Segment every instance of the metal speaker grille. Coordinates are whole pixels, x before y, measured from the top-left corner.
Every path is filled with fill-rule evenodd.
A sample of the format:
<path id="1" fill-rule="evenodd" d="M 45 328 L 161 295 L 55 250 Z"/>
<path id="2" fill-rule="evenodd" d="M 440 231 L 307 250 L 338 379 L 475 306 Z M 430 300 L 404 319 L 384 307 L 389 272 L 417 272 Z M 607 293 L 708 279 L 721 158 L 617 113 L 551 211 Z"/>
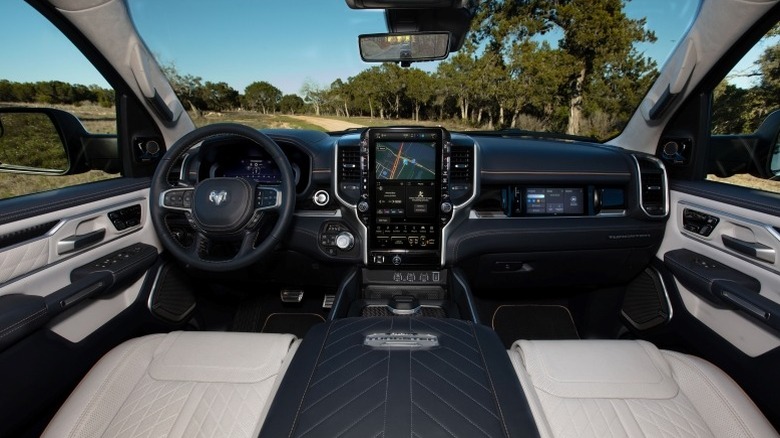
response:
<path id="1" fill-rule="evenodd" d="M 174 322 L 182 322 L 191 314 L 195 307 L 196 302 L 187 279 L 179 269 L 170 264 L 162 267 L 155 290 L 152 291 L 151 310 L 155 315 L 163 319 Z"/>
<path id="2" fill-rule="evenodd" d="M 439 307 L 432 307 L 424 306 L 420 308 L 420 311 L 410 315 L 397 315 L 391 312 L 386 306 L 380 305 L 371 305 L 363 308 L 361 316 L 366 317 L 376 317 L 399 316 L 418 316 L 438 318 L 446 318 L 447 316 L 445 310 Z"/>
<path id="3" fill-rule="evenodd" d="M 639 330 L 646 330 L 661 325 L 669 320 L 669 304 L 664 293 L 662 282 L 655 271 L 647 269 L 631 282 L 627 288 L 624 298 L 621 312 L 624 318 L 635 328 Z"/>

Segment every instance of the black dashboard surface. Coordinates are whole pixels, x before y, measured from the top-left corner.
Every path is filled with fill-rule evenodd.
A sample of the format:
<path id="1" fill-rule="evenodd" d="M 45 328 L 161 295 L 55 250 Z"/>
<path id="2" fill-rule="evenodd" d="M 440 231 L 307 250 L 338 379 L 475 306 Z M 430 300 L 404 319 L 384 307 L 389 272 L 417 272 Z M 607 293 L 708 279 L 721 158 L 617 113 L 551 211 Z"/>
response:
<path id="1" fill-rule="evenodd" d="M 565 140 L 452 133 L 450 172 L 441 183 L 449 186 L 454 210 L 450 218 L 441 228 L 441 260 L 437 268 L 461 267 L 469 274 L 494 288 L 522 281 L 527 284 L 558 285 L 587 282 L 599 284 L 623 281 L 646 267 L 662 239 L 667 213 L 662 204 L 668 197 L 665 170 L 653 158 L 611 146 Z M 298 173 L 296 216 L 284 247 L 324 262 L 402 270 L 405 266 L 378 266 L 369 259 L 366 222 L 361 222 L 358 207 L 360 199 L 360 172 L 353 172 L 360 164 L 361 131 L 329 134 L 315 131 L 278 129 L 262 131 L 278 142 Z M 244 145 L 226 152 L 205 154 L 200 169 L 229 169 L 252 173 L 252 163 L 266 170 L 265 164 Z M 563 263 L 577 266 L 575 278 L 563 278 L 555 273 Z M 345 231 L 352 237 L 349 248 L 338 248 L 336 238 Z M 533 203 L 546 196 L 541 207 Z M 273 178 L 272 169 L 262 177 Z M 655 210 L 648 207 L 652 195 Z M 563 206 L 556 204 L 563 197 Z"/>

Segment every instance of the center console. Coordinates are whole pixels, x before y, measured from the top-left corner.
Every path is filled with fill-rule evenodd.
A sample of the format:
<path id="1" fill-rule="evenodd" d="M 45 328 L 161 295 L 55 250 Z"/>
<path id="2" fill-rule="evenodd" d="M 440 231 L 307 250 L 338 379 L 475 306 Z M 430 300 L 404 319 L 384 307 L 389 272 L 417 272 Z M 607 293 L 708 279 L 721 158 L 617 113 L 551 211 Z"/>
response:
<path id="1" fill-rule="evenodd" d="M 474 198 L 476 146 L 472 140 L 436 127 L 382 127 L 366 129 L 358 136 L 342 139 L 336 154 L 336 163 L 339 168 L 336 183 L 338 198 L 356 213 L 360 235 L 358 248 L 362 250 L 363 262 L 341 287 L 332 311 L 333 318 L 352 316 L 397 316 L 401 315 L 477 319 L 463 282 L 458 281 L 456 272 L 446 268 L 445 250 L 448 227 L 455 221 L 464 219 L 455 213 Z M 339 228 L 320 236 L 324 245 L 338 246 Z"/>
<path id="2" fill-rule="evenodd" d="M 419 268 L 439 266 L 441 259 L 443 226 L 451 219 L 453 209 L 449 192 L 450 135 L 443 128 L 372 128 L 365 131 L 361 139 L 360 156 L 361 183 L 360 190 L 360 200 L 357 206 L 358 216 L 367 229 L 368 256 L 367 261 L 369 267 Z"/>

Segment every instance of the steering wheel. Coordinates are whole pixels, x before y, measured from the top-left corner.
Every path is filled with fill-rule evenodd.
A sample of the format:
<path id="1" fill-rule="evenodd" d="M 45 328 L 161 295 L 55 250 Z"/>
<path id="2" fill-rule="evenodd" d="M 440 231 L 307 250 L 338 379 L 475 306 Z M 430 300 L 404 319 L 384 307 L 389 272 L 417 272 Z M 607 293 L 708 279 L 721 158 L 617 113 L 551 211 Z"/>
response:
<path id="1" fill-rule="evenodd" d="M 292 219 L 295 206 L 295 183 L 292 169 L 286 157 L 280 148 L 271 138 L 251 127 L 229 123 L 222 123 L 201 127 L 185 135 L 172 145 L 160 161 L 153 176 L 150 193 L 150 215 L 162 245 L 180 261 L 196 268 L 209 271 L 223 271 L 239 269 L 257 262 L 270 253 L 284 235 Z M 266 152 L 280 170 L 281 185 L 262 185 L 247 179 L 225 177 L 209 178 L 191 185 L 183 180 L 172 186 L 169 176 L 175 163 L 197 145 L 206 140 L 227 136 L 241 137 L 255 143 Z M 174 237 L 166 222 L 166 216 L 173 213 L 183 214 L 196 234 L 191 245 L 186 246 Z M 240 242 L 239 249 L 233 257 L 228 259 L 209 257 L 208 248 L 212 242 Z M 277 220 L 270 232 L 262 241 L 258 242 L 262 220 L 267 213 L 278 213 Z"/>

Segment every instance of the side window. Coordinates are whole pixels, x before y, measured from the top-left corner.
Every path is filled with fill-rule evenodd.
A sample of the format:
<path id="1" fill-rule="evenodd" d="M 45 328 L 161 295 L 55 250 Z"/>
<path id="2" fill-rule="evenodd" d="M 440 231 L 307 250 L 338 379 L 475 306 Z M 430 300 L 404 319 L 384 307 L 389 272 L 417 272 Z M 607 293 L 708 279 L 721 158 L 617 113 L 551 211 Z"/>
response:
<path id="1" fill-rule="evenodd" d="M 780 23 L 778 23 L 742 58 L 714 90 L 711 129 L 713 145 L 724 145 L 731 142 L 733 150 L 746 149 L 746 145 L 756 145 L 754 163 L 744 162 L 741 168 L 732 164 L 735 175 L 718 175 L 710 169 L 709 180 L 738 185 L 773 192 L 780 192 L 780 141 L 771 127 L 780 125 L 780 113 L 772 115 L 780 110 Z M 740 156 L 732 153 L 729 158 Z M 760 176 L 762 172 L 761 165 L 766 173 Z"/>
<path id="2" fill-rule="evenodd" d="M 67 151 L 60 136 L 63 123 L 70 123 L 80 129 L 79 121 L 88 134 L 106 134 L 115 135 L 117 131 L 113 89 L 73 44 L 53 25 L 25 2 L 17 1 L 2 1 L 0 5 L 0 50 L 2 57 L 0 64 L 0 199 L 121 176 L 114 169 L 90 170 L 82 163 L 73 163 L 81 151 Z M 66 113 L 72 114 L 76 119 L 70 118 Z"/>

